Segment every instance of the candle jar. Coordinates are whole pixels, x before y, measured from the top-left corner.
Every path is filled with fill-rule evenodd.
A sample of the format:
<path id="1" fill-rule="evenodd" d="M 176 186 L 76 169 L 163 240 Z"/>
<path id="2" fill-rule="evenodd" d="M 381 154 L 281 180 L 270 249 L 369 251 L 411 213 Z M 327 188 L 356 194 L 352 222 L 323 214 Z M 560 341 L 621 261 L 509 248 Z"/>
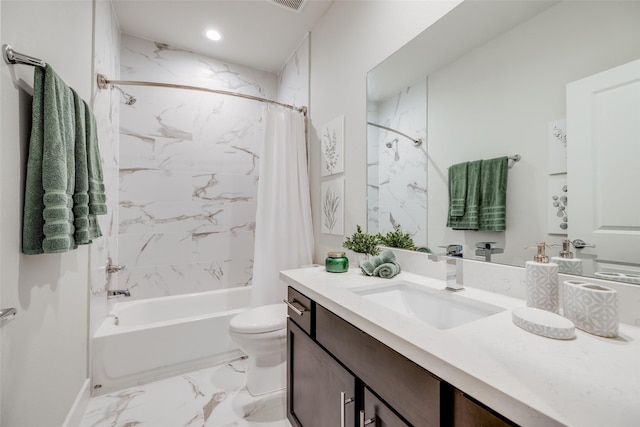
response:
<path id="1" fill-rule="evenodd" d="M 348 257 L 347 259 L 345 252 L 328 252 L 325 261 L 326 272 L 339 273 L 347 272 L 349 267 Z"/>

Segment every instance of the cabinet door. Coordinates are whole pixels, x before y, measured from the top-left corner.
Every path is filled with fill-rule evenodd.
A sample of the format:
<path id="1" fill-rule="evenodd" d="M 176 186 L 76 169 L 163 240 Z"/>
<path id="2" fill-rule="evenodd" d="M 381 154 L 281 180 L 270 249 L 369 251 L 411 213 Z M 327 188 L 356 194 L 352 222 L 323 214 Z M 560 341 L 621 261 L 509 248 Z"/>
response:
<path id="1" fill-rule="evenodd" d="M 315 306 L 316 340 L 364 383 L 413 426 L 420 427 L 440 427 L 440 392 L 441 384 L 440 380 L 418 365 L 367 334 L 317 303 Z"/>
<path id="2" fill-rule="evenodd" d="M 287 373 L 287 408 L 288 418 L 292 425 L 298 427 L 355 427 L 355 402 L 356 382 L 354 377 L 319 346 L 301 329 L 288 318 L 287 327 L 288 332 L 287 355 L 288 368 Z"/>
<path id="3" fill-rule="evenodd" d="M 360 413 L 359 427 L 363 427 L 368 425 L 378 427 L 409 427 L 409 424 L 406 423 L 383 402 L 366 387 L 364 393 L 364 409 Z"/>
<path id="4" fill-rule="evenodd" d="M 455 389 L 453 392 L 453 427 L 514 427 L 516 425 L 494 412 L 476 402 L 459 390 Z"/>

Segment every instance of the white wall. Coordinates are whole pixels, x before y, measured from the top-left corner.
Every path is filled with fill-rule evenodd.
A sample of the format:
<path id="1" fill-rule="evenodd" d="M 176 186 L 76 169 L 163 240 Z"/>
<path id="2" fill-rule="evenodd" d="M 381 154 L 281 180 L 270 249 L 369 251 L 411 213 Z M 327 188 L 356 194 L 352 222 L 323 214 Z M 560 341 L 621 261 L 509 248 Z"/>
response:
<path id="1" fill-rule="evenodd" d="M 13 320 L 2 325 L 2 364 L 0 372 L 2 379 L 1 425 L 27 427 L 57 426 L 62 424 L 77 397 L 83 395 L 88 377 L 89 297 L 90 247 L 84 246 L 68 253 L 26 256 L 21 254 L 22 201 L 30 126 L 33 68 L 25 65 L 8 65 L 0 61 L 1 78 L 0 93 L 0 141 L 0 204 L 2 215 L 0 223 L 0 290 L 3 306 L 16 307 L 19 313 Z M 4 0 L 0 3 L 1 17 L 1 41 L 12 45 L 17 51 L 44 59 L 87 103 L 93 100 L 93 5 L 91 0 L 71 1 L 20 1 Z M 102 221 L 103 231 L 110 229 Z"/>
<path id="2" fill-rule="evenodd" d="M 344 237 L 320 234 L 320 145 L 317 129 L 337 116 L 345 114 L 345 234 L 350 235 L 354 232 L 357 224 L 367 226 L 366 192 L 367 132 L 366 73 L 460 2 L 454 1 L 430 2 L 398 1 L 336 1 L 314 28 L 311 35 L 311 84 L 310 89 L 311 142 L 310 171 L 315 240 L 315 262 L 323 262 L 327 251 L 340 249 Z"/>
<path id="3" fill-rule="evenodd" d="M 579 2 L 567 1 L 559 4 L 433 73 L 428 77 L 429 193 L 429 244 L 435 246 L 451 243 L 465 244 L 465 252 L 471 259 L 475 241 L 496 241 L 508 253 L 510 265 L 522 265 L 533 257 L 533 250 L 525 250 L 523 246 L 534 245 L 538 240 L 558 244 L 567 236 L 547 234 L 547 210 L 551 202 L 547 185 L 549 177 L 547 131 L 548 122 L 566 117 L 565 88 L 567 83 L 627 62 L 637 58 L 640 51 L 640 2 Z M 507 193 L 507 232 L 492 232 L 456 231 L 445 227 L 448 202 L 447 183 L 447 167 L 460 162 L 518 154 L 523 158 L 509 170 Z M 571 229 L 571 188 L 569 188 L 569 225 Z M 494 255 L 494 261 L 500 262 L 505 255 Z M 558 255 L 559 248 L 547 251 L 551 255 Z"/>

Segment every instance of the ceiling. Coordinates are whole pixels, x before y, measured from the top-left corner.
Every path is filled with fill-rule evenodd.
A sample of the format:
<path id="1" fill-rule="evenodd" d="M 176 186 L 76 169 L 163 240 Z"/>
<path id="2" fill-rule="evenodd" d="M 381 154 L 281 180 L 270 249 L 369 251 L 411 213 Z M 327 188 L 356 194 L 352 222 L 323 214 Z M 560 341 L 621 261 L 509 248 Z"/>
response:
<path id="1" fill-rule="evenodd" d="M 265 0 L 111 0 L 122 32 L 128 34 L 182 48 L 224 61 L 247 66 L 264 71 L 279 72 L 298 45 L 335 0 L 306 0 L 298 12 Z M 222 41 L 214 42 L 203 37 L 204 31 L 211 28 L 218 30 L 223 36 Z"/>

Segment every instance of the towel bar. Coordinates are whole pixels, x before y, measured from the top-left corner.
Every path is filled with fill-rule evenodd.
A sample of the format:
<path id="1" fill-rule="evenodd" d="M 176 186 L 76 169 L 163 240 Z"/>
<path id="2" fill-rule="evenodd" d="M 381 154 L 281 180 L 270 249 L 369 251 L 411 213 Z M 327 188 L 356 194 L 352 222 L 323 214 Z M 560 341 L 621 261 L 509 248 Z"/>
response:
<path id="1" fill-rule="evenodd" d="M 0 309 L 0 320 L 6 320 L 10 318 L 11 318 L 17 314 L 17 310 L 16 309 L 12 307 L 13 308 L 6 308 Z"/>
<path id="2" fill-rule="evenodd" d="M 17 52 L 8 44 L 5 44 L 2 46 L 3 50 L 3 54 L 5 61 L 9 64 L 23 64 L 41 67 L 46 67 L 46 63 L 42 60 L 34 57 Z"/>

